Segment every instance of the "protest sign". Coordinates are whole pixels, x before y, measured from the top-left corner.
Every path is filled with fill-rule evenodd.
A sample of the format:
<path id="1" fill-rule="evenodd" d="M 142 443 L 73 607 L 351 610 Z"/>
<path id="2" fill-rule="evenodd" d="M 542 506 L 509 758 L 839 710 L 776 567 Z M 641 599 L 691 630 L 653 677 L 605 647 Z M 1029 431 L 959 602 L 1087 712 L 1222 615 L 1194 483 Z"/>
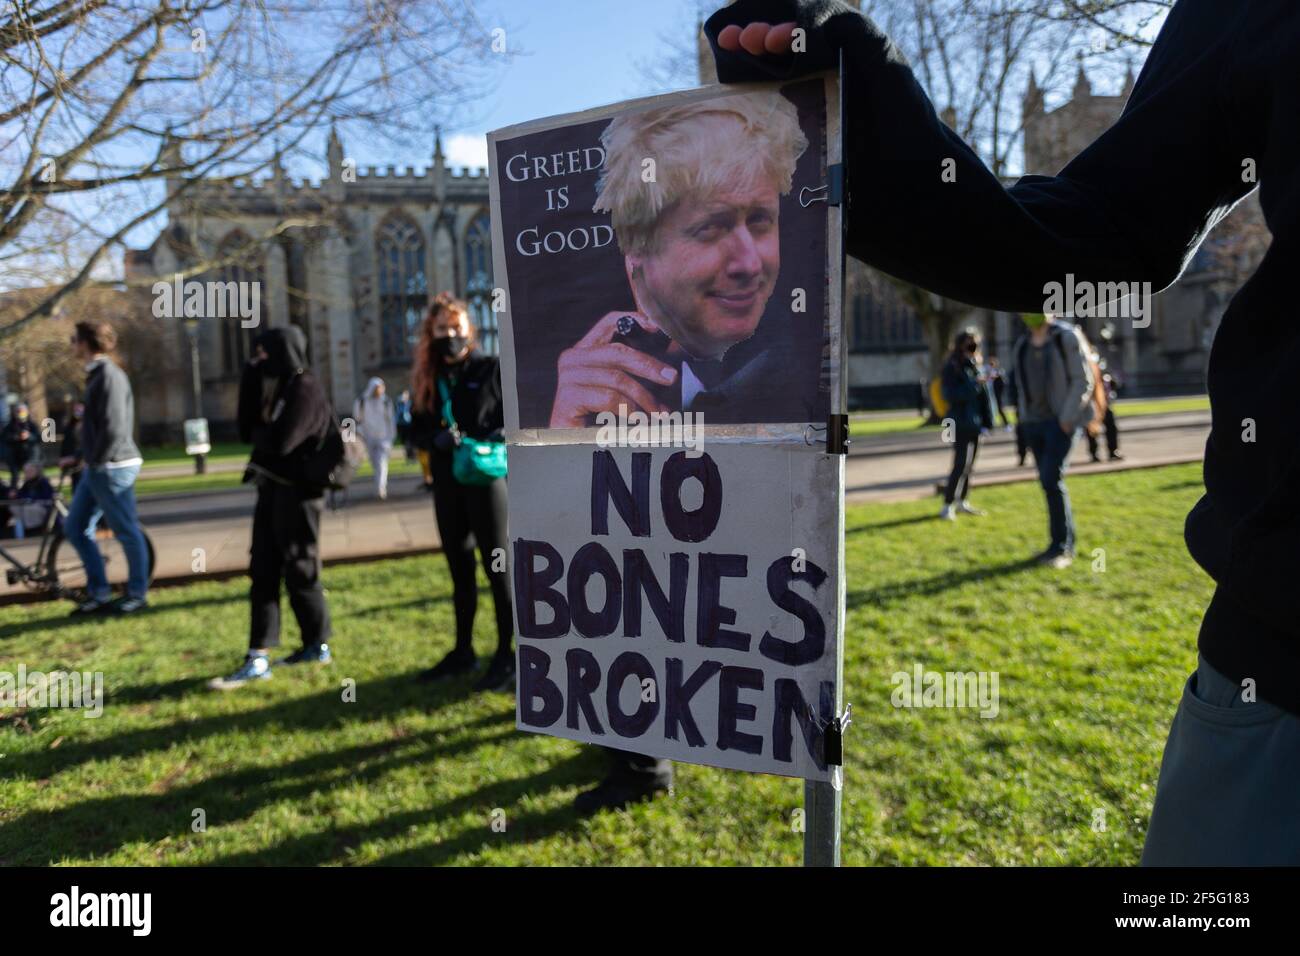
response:
<path id="1" fill-rule="evenodd" d="M 518 652 L 517 727 L 656 757 L 805 778 L 815 787 L 836 778 L 843 608 L 843 458 L 827 446 L 833 432 L 843 437 L 840 212 L 834 186 L 840 149 L 838 81 L 826 76 L 785 83 L 694 90 L 526 124 L 489 135 L 495 272 L 502 287 L 502 384 L 509 455 L 509 519 Z"/>

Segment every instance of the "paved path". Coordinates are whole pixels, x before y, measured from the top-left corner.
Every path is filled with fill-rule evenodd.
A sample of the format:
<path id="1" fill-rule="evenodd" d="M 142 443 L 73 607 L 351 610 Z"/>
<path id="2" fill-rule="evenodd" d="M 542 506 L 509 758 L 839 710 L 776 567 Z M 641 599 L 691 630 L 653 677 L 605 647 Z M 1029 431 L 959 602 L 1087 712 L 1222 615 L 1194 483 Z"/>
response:
<path id="1" fill-rule="evenodd" d="M 173 581 L 208 575 L 241 573 L 246 568 L 254 500 L 253 489 L 243 486 L 235 489 L 142 497 L 140 514 L 156 545 L 158 580 Z M 439 545 L 430 497 L 419 488 L 418 476 L 391 477 L 388 501 L 377 501 L 371 480 L 363 479 L 350 491 L 347 506 L 324 514 L 322 550 L 329 563 L 432 551 Z M 853 443 L 847 465 L 846 496 L 850 503 L 915 499 L 934 495 L 935 483 L 945 478 L 951 462 L 951 447 L 942 443 L 937 429 L 861 438 Z M 1120 423 L 1123 463 L 1088 464 L 1086 443 L 1078 442 L 1071 469 L 1076 474 L 1201 460 L 1209 426 L 1208 411 L 1123 418 Z M 977 462 L 974 486 L 1037 478 L 1033 468 L 1016 466 L 1013 436 L 999 432 L 987 439 Z M 4 541 L 5 547 L 23 560 L 35 553 L 35 543 Z M 21 588 L 0 584 L 0 601 L 22 594 Z M 204 564 L 202 573 L 195 571 L 200 558 Z"/>

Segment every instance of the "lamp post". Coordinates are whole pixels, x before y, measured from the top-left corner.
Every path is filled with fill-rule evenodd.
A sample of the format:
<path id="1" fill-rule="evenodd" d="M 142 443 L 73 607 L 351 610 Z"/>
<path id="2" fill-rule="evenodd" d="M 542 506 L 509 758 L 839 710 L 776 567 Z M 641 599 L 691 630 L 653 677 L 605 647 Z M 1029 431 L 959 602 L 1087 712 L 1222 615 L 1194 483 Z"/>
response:
<path id="1" fill-rule="evenodd" d="M 189 343 L 193 405 L 193 419 L 199 421 L 203 420 L 201 375 L 198 340 L 198 317 L 187 317 L 184 322 Z M 206 473 L 206 455 L 200 451 L 194 455 L 195 465 L 195 474 L 202 475 Z M 189 445 L 189 435 L 185 437 Z"/>

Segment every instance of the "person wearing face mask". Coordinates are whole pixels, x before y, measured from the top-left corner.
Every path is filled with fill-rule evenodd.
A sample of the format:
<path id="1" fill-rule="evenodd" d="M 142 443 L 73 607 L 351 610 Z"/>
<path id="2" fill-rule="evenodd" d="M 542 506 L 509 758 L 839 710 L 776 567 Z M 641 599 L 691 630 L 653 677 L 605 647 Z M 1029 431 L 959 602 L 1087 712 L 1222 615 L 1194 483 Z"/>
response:
<path id="1" fill-rule="evenodd" d="M 241 441 L 253 445 L 244 480 L 255 484 L 257 492 L 250 551 L 250 646 L 244 661 L 232 674 L 211 680 L 209 688 L 229 691 L 272 676 L 269 651 L 280 644 L 280 588 L 283 580 L 301 634 L 302 648 L 279 662 L 288 665 L 330 662 L 331 619 L 321 583 L 320 522 L 323 509 L 323 489 L 304 480 L 304 467 L 311 452 L 322 444 L 332 424 L 333 412 L 322 386 L 307 366 L 305 333 L 295 325 L 264 331 L 255 341 L 254 354 L 244 369 L 240 384 L 238 418 Z"/>
<path id="2" fill-rule="evenodd" d="M 454 648 L 436 665 L 419 676 L 423 682 L 439 681 L 475 672 L 479 666 L 471 643 L 478 598 L 474 551 L 476 542 L 493 597 L 498 638 L 496 652 L 475 690 L 505 690 L 513 687 L 516 664 L 512 647 L 513 615 L 507 576 L 502 562 L 494 561 L 494 552 L 508 549 L 506 480 L 500 477 L 485 484 L 461 484 L 453 472 L 453 452 L 464 439 L 500 440 L 504 426 L 499 360 L 476 351 L 477 337 L 465 303 L 444 292 L 434 299 L 422 324 L 411 374 L 412 435 L 418 447 L 430 449 L 434 507 L 442 547 L 452 576 L 456 632 Z"/>
<path id="3" fill-rule="evenodd" d="M 945 491 L 945 501 L 940 517 L 945 520 L 955 520 L 957 513 L 979 516 L 982 512 L 972 507 L 968 499 L 969 484 L 982 432 L 992 428 L 991 402 L 986 378 L 980 370 L 979 337 L 973 330 L 964 330 L 956 336 L 953 349 L 941 372 L 941 385 L 943 396 L 949 407 L 945 422 L 952 420 L 954 460 Z"/>

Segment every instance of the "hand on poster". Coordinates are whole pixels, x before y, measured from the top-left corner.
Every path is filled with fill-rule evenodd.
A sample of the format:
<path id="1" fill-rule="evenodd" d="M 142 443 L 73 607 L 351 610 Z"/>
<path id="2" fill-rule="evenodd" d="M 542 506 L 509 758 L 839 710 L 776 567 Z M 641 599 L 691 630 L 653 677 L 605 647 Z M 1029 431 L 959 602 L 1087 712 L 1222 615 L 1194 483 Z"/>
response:
<path id="1" fill-rule="evenodd" d="M 552 428 L 573 428 L 586 426 L 589 415 L 626 405 L 629 411 L 658 412 L 668 409 L 650 390 L 645 382 L 660 386 L 672 384 L 677 378 L 676 368 L 618 340 L 629 338 L 629 322 L 634 323 L 648 335 L 654 335 L 654 324 L 645 316 L 636 312 L 618 311 L 605 314 L 573 347 L 562 352 L 557 364 L 558 382 L 550 422 Z"/>
<path id="2" fill-rule="evenodd" d="M 784 55 L 791 51 L 793 32 L 796 27 L 794 21 L 773 25 L 761 22 L 755 22 L 743 27 L 733 24 L 722 29 L 718 36 L 718 44 L 722 49 L 732 52 L 743 50 L 755 56 L 760 56 L 765 54 Z"/>

